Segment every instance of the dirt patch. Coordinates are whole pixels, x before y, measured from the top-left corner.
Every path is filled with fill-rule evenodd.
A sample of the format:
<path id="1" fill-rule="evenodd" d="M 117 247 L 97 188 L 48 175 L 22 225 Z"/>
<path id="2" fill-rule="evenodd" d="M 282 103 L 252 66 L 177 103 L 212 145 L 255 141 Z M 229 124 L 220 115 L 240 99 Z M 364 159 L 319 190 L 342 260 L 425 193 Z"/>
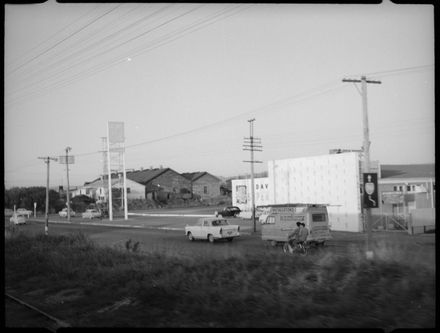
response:
<path id="1" fill-rule="evenodd" d="M 130 298 L 125 298 L 120 301 L 116 302 L 111 305 L 98 310 L 97 312 L 99 313 L 110 312 L 114 311 L 118 309 L 122 306 L 133 305 L 135 302 L 136 301 Z"/>
<path id="2" fill-rule="evenodd" d="M 59 292 L 57 294 L 46 297 L 46 302 L 50 304 L 62 304 L 70 301 L 75 300 L 84 296 L 83 292 L 81 289 L 75 288 L 77 289 L 66 289 Z"/>

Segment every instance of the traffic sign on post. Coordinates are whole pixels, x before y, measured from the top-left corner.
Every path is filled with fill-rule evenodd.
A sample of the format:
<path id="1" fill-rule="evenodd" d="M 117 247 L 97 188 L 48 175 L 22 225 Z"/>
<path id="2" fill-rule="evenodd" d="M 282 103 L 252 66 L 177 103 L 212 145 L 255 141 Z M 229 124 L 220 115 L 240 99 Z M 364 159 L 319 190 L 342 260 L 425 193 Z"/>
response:
<path id="1" fill-rule="evenodd" d="M 377 173 L 364 173 L 363 176 L 364 187 L 363 196 L 364 208 L 377 208 L 379 207 L 378 192 Z"/>

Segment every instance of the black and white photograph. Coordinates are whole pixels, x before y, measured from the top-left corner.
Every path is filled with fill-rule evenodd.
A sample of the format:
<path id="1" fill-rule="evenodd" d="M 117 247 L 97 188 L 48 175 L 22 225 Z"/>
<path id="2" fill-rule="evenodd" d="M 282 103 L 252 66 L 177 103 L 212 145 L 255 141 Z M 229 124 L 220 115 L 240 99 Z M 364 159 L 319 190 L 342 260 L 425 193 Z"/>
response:
<path id="1" fill-rule="evenodd" d="M 5 328 L 38 328 L 52 332 L 85 329 L 188 328 L 233 328 L 342 329 L 390 332 L 397 329 L 432 329 L 436 328 L 435 40 L 435 8 L 431 2 L 400 3 L 396 1 L 259 3 L 221 2 L 76 2 L 49 0 L 4 3 L 4 254 Z"/>

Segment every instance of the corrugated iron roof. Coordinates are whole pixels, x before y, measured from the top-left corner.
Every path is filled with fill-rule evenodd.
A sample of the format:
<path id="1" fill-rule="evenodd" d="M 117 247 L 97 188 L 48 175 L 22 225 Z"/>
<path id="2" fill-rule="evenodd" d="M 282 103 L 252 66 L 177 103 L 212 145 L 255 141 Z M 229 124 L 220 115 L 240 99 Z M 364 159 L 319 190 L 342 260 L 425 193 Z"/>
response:
<path id="1" fill-rule="evenodd" d="M 385 165 L 387 164 L 379 166 L 381 167 L 381 178 L 426 178 L 435 178 L 435 164 L 401 164 Z"/>
<path id="2" fill-rule="evenodd" d="M 206 174 L 208 173 L 206 172 L 193 172 L 191 173 L 182 173 L 181 175 L 187 179 L 191 181 L 194 181 Z"/>
<path id="3" fill-rule="evenodd" d="M 210 175 L 210 176 L 215 178 L 221 181 L 220 178 L 217 177 L 207 172 L 194 172 L 190 173 L 182 173 L 181 175 L 191 181 L 195 181 L 200 178 L 206 175 Z"/>
<path id="4" fill-rule="evenodd" d="M 174 171 L 173 170 L 169 168 L 158 168 L 154 169 L 149 169 L 139 170 L 128 172 L 126 173 L 126 177 L 131 180 L 145 185 L 147 183 L 156 178 L 162 174 L 170 170 Z"/>

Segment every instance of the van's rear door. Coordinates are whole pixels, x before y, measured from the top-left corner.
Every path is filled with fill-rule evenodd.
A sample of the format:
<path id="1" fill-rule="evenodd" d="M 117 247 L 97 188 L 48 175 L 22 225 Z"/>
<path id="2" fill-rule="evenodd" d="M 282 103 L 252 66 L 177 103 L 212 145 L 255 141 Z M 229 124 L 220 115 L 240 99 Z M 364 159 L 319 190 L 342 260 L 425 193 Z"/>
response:
<path id="1" fill-rule="evenodd" d="M 310 231 L 310 235 L 309 239 L 320 241 L 318 240 L 325 240 L 330 238 L 328 215 L 325 207 L 323 208 L 314 208 L 310 209 L 310 226 L 309 224 Z"/>

